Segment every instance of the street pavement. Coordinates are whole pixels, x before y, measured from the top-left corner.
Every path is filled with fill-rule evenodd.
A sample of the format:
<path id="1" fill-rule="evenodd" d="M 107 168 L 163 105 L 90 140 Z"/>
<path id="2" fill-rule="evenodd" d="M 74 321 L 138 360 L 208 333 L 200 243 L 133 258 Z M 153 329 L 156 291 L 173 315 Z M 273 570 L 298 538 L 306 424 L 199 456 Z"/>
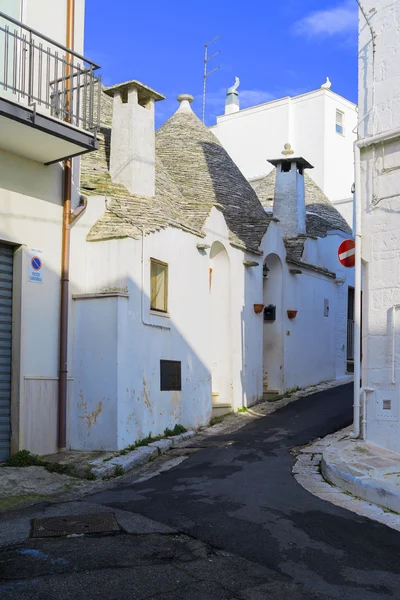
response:
<path id="1" fill-rule="evenodd" d="M 338 599 L 369 600 L 400 599 L 400 534 L 396 531 L 337 507 L 312 495 L 297 483 L 291 472 L 294 461 L 293 449 L 349 425 L 352 414 L 352 386 L 347 385 L 322 392 L 299 400 L 228 435 L 190 441 L 193 453 L 176 467 L 153 478 L 133 485 L 117 486 L 86 499 L 93 513 L 93 504 L 143 516 L 169 526 L 178 533 L 138 535 L 122 534 L 63 539 L 33 540 L 4 549 L 0 554 L 0 596 L 5 599 L 85 599 L 181 600 L 224 600 L 319 600 Z"/>

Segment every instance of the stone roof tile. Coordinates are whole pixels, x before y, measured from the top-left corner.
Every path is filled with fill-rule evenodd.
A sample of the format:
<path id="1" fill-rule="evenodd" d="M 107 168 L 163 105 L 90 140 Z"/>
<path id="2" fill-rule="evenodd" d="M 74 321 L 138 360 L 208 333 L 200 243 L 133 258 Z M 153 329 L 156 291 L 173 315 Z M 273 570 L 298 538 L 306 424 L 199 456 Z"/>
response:
<path id="1" fill-rule="evenodd" d="M 176 112 L 156 133 L 156 151 L 174 181 L 188 202 L 184 210 L 189 212 L 189 220 L 197 230 L 202 228 L 213 206 L 221 209 L 230 232 L 230 241 L 243 248 L 257 251 L 271 219 L 271 215 L 266 214 L 255 192 L 212 132 L 206 128 L 194 113 L 190 112 Z"/>
<path id="2" fill-rule="evenodd" d="M 339 230 L 352 236 L 351 229 L 345 220 L 329 200 L 321 189 L 307 173 L 305 173 L 305 197 L 306 209 L 308 213 L 315 213 L 306 215 L 307 233 L 318 237 L 326 237 L 328 231 Z M 276 173 L 274 168 L 270 173 L 256 184 L 254 188 L 263 206 L 269 208 L 273 207 Z"/>

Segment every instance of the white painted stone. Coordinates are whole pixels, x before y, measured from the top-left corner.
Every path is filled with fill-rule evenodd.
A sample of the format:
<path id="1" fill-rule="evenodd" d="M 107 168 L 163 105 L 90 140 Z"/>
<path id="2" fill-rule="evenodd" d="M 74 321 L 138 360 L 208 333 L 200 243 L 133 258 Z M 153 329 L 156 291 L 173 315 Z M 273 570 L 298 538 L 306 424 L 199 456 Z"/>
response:
<path id="1" fill-rule="evenodd" d="M 170 439 L 173 440 L 173 444 L 175 445 L 175 444 L 185 440 L 190 439 L 196 435 L 196 432 L 194 431 L 188 431 L 173 437 Z"/>
<path id="2" fill-rule="evenodd" d="M 116 465 L 112 464 L 111 461 L 107 461 L 107 462 L 91 468 L 90 470 L 93 475 L 97 478 L 106 478 L 114 476 L 116 467 Z"/>
<path id="3" fill-rule="evenodd" d="M 163 454 L 169 450 L 173 445 L 174 444 L 173 439 L 166 439 L 164 440 L 160 440 L 149 444 L 149 447 L 154 447 L 158 449 L 159 453 L 159 454 Z"/>
<path id="4" fill-rule="evenodd" d="M 280 225 L 283 235 L 290 238 L 296 237 L 297 235 L 306 233 L 306 210 L 305 203 L 304 174 L 300 173 L 297 167 L 297 163 L 293 161 L 289 172 L 281 170 L 282 165 L 278 164 L 276 170 L 275 197 L 274 195 L 273 212 L 274 216 L 280 221 Z"/>
<path id="5" fill-rule="evenodd" d="M 133 83 L 126 92 L 126 98 L 117 90 L 114 96 L 114 102 L 110 159 L 110 172 L 114 181 L 124 184 L 131 193 L 150 197 L 155 195 L 155 142 L 154 119 L 154 98 L 149 98 L 147 105 L 143 106 L 139 103 L 138 90 Z"/>
<path id="6" fill-rule="evenodd" d="M 140 466 L 145 463 L 149 461 L 150 459 L 155 458 L 159 455 L 157 448 L 148 446 L 144 446 L 138 448 L 131 452 L 125 455 L 121 455 L 115 458 L 110 461 L 112 465 L 117 466 L 122 468 L 124 472 L 129 471 L 136 467 Z"/>
<path id="7" fill-rule="evenodd" d="M 394 390 L 392 401 L 398 415 L 400 408 L 400 319 L 398 314 L 395 331 L 395 384 L 392 380 L 392 307 L 400 302 L 400 272 L 399 268 L 400 234 L 400 199 L 398 195 L 400 182 L 400 143 L 398 139 L 361 151 L 362 246 L 364 299 L 363 310 L 363 369 L 362 378 L 364 386 L 375 388 L 376 392 L 367 396 L 367 441 L 400 454 L 400 421 L 387 419 L 384 411 L 378 405 L 382 397 Z M 373 44 L 370 30 L 361 14 L 359 29 L 359 102 L 360 110 L 358 135 L 362 138 L 400 127 L 399 100 L 399 82 L 397 52 L 400 42 L 400 5 L 396 3 L 387 3 L 382 0 L 364 0 L 363 7 L 371 22 L 374 38 Z"/>

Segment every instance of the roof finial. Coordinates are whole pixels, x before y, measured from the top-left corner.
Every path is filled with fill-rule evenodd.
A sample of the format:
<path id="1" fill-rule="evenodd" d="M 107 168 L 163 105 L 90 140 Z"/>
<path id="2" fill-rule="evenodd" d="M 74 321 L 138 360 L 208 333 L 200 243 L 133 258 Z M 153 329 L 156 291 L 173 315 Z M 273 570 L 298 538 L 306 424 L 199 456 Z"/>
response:
<path id="1" fill-rule="evenodd" d="M 177 112 L 182 112 L 191 113 L 192 111 L 190 104 L 193 102 L 194 98 L 192 95 L 188 94 L 181 94 L 177 97 L 177 101 L 180 102 L 180 106 L 178 108 Z"/>
<path id="2" fill-rule="evenodd" d="M 330 89 L 332 84 L 328 76 L 326 79 L 326 82 L 323 84 L 321 86 L 322 89 Z"/>
<path id="3" fill-rule="evenodd" d="M 227 95 L 231 94 L 233 93 L 237 95 L 238 94 L 237 90 L 240 84 L 240 79 L 237 77 L 235 77 L 235 81 L 234 85 L 227 89 Z"/>
<path id="4" fill-rule="evenodd" d="M 284 150 L 282 151 L 282 155 L 287 156 L 293 155 L 294 153 L 294 151 L 293 151 L 290 143 L 285 143 L 284 146 Z"/>

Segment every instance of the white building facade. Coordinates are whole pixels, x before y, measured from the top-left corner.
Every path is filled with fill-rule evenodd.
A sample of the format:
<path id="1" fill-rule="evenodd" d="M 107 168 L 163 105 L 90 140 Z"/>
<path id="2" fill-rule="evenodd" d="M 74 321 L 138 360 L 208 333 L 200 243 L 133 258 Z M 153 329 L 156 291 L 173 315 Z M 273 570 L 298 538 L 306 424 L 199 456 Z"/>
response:
<path id="1" fill-rule="evenodd" d="M 277 177 L 259 181 L 261 187 L 255 192 L 213 134 L 199 120 L 189 107 L 193 97 L 182 94 L 177 112 L 155 134 L 154 129 L 154 109 L 163 96 L 138 81 L 131 81 L 107 89 L 103 98 L 100 150 L 82 160 L 82 192 L 88 195 L 88 208 L 72 233 L 72 319 L 74 332 L 72 370 L 74 389 L 69 416 L 70 447 L 81 450 L 121 449 L 150 434 L 157 435 L 178 423 L 189 429 L 207 424 L 212 416 L 252 405 L 262 398 L 343 376 L 346 370 L 346 317 L 349 274 L 337 262 L 337 245 L 350 234 L 349 226 L 310 178 L 304 190 L 303 159 L 289 158 L 279 153 L 275 161 Z M 313 199 L 313 214 L 307 214 L 306 203 Z M 290 207 L 286 219 L 273 216 Z M 292 212 L 299 217 L 291 224 Z"/>
<path id="2" fill-rule="evenodd" d="M 266 160 L 280 153 L 285 143 L 290 143 L 298 155 L 306 157 L 314 165 L 313 176 L 314 180 L 343 216 L 351 227 L 353 223 L 353 199 L 351 190 L 354 182 L 353 144 L 356 138 L 357 112 L 356 105 L 324 86 L 320 89 L 294 97 L 287 97 L 244 109 L 240 109 L 240 89 L 233 91 L 232 87 L 227 92 L 225 114 L 217 117 L 217 123 L 211 129 L 223 145 L 248 180 L 252 183 L 267 175 L 271 167 Z"/>
<path id="3" fill-rule="evenodd" d="M 362 347 L 362 386 L 368 391 L 360 396 L 364 414 L 360 427 L 356 421 L 355 426 L 368 441 L 400 454 L 399 388 L 400 372 L 400 329 L 398 311 L 400 300 L 400 198 L 399 194 L 400 178 L 400 98 L 399 87 L 400 69 L 396 54 L 400 43 L 400 7 L 398 3 L 366 0 L 362 3 L 364 11 L 359 20 L 359 98 L 360 114 L 359 139 L 361 164 L 360 213 L 363 290 L 362 325 L 363 340 Z"/>
<path id="4" fill-rule="evenodd" d="M 84 76 L 90 84 L 89 61 L 83 60 L 84 0 L 0 0 L 0 213 L 0 295 L 1 299 L 0 338 L 0 460 L 24 447 L 41 454 L 57 451 L 60 334 L 60 290 L 62 243 L 64 159 L 97 148 L 95 132 L 88 129 L 94 124 L 87 114 L 83 123 L 84 111 L 95 110 L 94 99 L 89 92 L 84 103 L 82 94 L 75 90 L 73 99 L 68 93 L 68 71 L 76 84 L 78 64 L 82 83 Z M 71 210 L 80 205 L 79 179 L 79 158 L 74 158 L 72 167 Z M 71 16 L 68 26 L 67 11 Z"/>

